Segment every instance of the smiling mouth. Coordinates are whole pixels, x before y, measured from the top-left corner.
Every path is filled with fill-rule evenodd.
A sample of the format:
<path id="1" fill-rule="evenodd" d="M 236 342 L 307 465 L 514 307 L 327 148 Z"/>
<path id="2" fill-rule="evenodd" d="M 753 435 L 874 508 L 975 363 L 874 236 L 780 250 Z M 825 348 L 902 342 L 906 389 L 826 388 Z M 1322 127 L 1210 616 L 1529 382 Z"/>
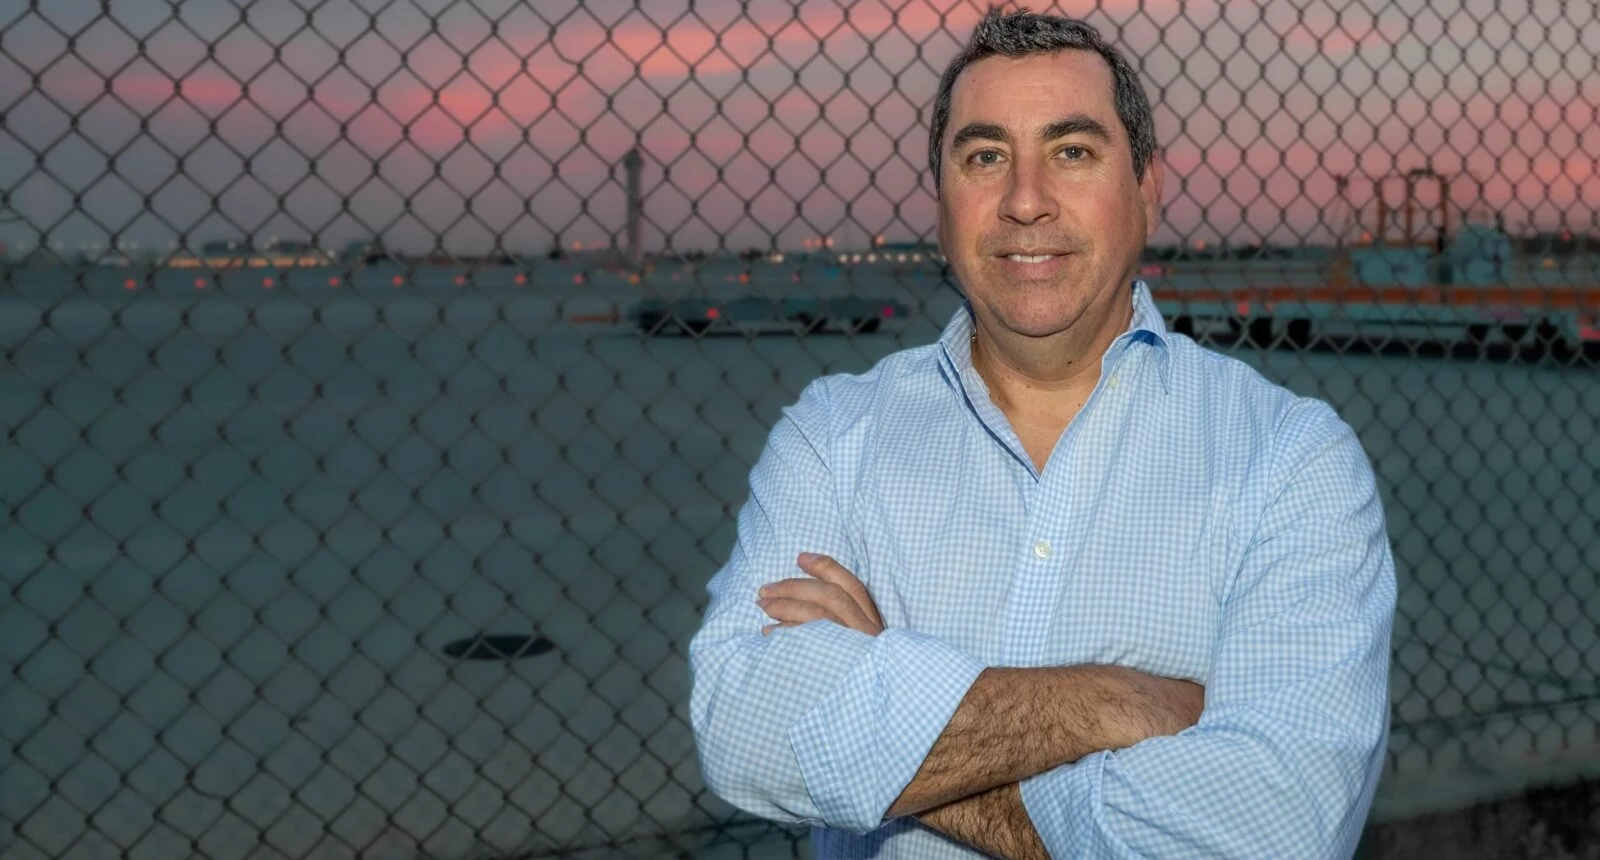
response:
<path id="1" fill-rule="evenodd" d="M 1049 261 L 1065 255 L 1059 254 L 1009 254 L 1002 258 L 1012 262 L 1023 263 L 1041 263 Z"/>

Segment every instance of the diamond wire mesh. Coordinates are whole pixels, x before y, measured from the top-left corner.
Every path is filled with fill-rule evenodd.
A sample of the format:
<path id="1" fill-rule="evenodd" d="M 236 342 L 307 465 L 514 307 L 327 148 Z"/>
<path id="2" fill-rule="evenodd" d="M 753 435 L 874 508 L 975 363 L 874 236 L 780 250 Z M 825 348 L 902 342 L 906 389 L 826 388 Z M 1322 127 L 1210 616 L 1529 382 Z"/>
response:
<path id="1" fill-rule="evenodd" d="M 958 301 L 931 240 L 933 200 L 925 171 L 926 114 L 938 73 L 982 10 L 967 2 L 556 2 L 0 0 L 0 236 L 7 244 L 0 323 L 4 570 L 6 858 L 663 855 L 739 856 L 773 829 L 740 819 L 700 785 L 687 723 L 685 649 L 767 426 L 806 381 L 932 338 Z M 1184 4 L 1150 1 L 1074 5 L 1130 51 L 1152 95 L 1169 175 L 1165 224 L 1144 269 L 1173 326 L 1339 408 L 1373 454 L 1388 505 L 1402 587 L 1394 644 L 1394 732 L 1380 813 L 1463 772 L 1536 770 L 1597 743 L 1597 363 L 1595 113 L 1600 22 L 1587 4 Z M 787 856 L 792 834 L 759 850 Z"/>

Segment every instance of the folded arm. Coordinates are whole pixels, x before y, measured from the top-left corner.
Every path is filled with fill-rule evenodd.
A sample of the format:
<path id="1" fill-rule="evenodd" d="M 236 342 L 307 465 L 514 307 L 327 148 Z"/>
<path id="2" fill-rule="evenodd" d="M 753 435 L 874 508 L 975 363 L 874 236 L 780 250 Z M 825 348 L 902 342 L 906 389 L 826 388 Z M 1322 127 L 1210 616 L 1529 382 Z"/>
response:
<path id="1" fill-rule="evenodd" d="M 864 832 L 880 827 L 886 810 L 911 778 L 982 668 L 974 658 L 932 637 L 899 628 L 875 636 L 834 623 L 808 623 L 762 634 L 772 620 L 757 603 L 760 586 L 801 575 L 795 561 L 801 552 L 824 553 L 853 568 L 854 554 L 845 528 L 842 502 L 829 465 L 829 410 L 825 380 L 812 384 L 778 422 L 751 476 L 750 498 L 739 513 L 737 540 L 729 562 L 709 583 L 710 602 L 702 626 L 689 646 L 692 681 L 690 712 L 704 777 L 712 791 L 739 808 L 770 819 Z"/>
<path id="2" fill-rule="evenodd" d="M 891 815 L 916 812 L 919 822 L 995 857 L 1020 860 L 1049 857 L 1048 850 L 1028 816 L 1017 781 L 1102 750 L 1126 748 L 1150 737 L 1174 734 L 1194 724 L 1204 703 L 1203 688 L 1190 682 L 1155 677 L 1118 666 L 1075 666 L 1058 668 L 990 669 L 980 676 L 912 781 L 891 810 Z"/>
<path id="3" fill-rule="evenodd" d="M 1152 736 L 1174 734 L 1196 722 L 1204 702 L 1203 688 L 1189 682 L 1155 677 L 1129 668 L 1107 665 L 1083 665 L 1062 667 L 987 669 L 979 676 L 909 784 L 890 809 L 890 817 L 918 813 L 1073 762 L 1093 752 L 1128 747 Z"/>
<path id="4" fill-rule="evenodd" d="M 1022 781 L 1019 789 L 1029 817 L 1051 856 L 1110 858 L 1197 856 L 1349 857 L 1355 849 L 1381 767 L 1388 726 L 1389 639 L 1395 598 L 1393 567 L 1380 503 L 1370 465 L 1355 435 L 1325 407 L 1307 402 L 1287 419 L 1273 473 L 1281 476 L 1230 590 L 1201 721 L 1177 736 L 1152 738 L 1129 749 L 1094 753 L 1073 764 Z"/>

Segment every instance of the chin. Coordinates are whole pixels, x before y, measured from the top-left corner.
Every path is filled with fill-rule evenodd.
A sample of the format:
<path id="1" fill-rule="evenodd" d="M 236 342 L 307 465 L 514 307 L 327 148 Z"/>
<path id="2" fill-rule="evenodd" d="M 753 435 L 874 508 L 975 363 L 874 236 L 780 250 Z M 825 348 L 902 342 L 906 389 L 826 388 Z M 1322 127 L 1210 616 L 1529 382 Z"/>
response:
<path id="1" fill-rule="evenodd" d="M 1082 318 L 1082 308 L 1063 308 L 1058 307 L 1049 309 L 1010 309 L 1002 310 L 994 316 L 1002 326 L 1012 331 L 1031 337 L 1047 337 L 1067 331 Z"/>

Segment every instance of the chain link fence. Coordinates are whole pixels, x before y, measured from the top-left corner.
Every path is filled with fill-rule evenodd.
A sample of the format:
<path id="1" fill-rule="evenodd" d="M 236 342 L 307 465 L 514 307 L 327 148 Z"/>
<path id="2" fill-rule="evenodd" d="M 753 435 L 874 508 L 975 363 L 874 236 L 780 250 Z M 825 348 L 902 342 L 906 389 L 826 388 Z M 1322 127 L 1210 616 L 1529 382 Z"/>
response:
<path id="1" fill-rule="evenodd" d="M 4 858 L 791 856 L 803 837 L 740 817 L 701 786 L 688 723 L 686 649 L 768 427 L 807 381 L 932 339 L 960 301 L 932 239 L 934 202 L 925 164 L 927 115 L 939 73 L 983 10 L 963 0 L 564 2 L 560 0 L 0 0 L 0 316 L 1 650 L 5 656 L 0 851 Z M 1596 252 L 1600 22 L 1591 3 L 1235 2 L 1069 3 L 1125 48 L 1144 74 L 1169 172 L 1165 222 L 1143 265 L 1170 325 L 1336 407 L 1359 432 L 1379 471 L 1399 567 L 1391 751 L 1376 815 L 1390 818 L 1507 795 L 1593 765 L 1599 741 L 1600 304 Z"/>

